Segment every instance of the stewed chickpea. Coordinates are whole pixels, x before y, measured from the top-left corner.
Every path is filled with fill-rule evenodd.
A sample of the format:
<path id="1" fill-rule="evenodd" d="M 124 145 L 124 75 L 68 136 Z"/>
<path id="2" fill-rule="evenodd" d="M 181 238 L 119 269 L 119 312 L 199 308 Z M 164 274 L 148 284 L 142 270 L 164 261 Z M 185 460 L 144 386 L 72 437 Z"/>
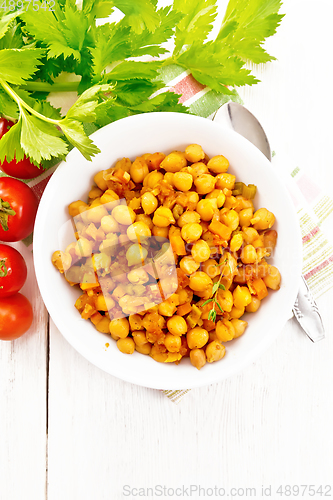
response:
<path id="1" fill-rule="evenodd" d="M 242 183 L 235 184 L 236 176 L 229 172 L 229 161 L 222 154 L 209 158 L 200 144 L 190 144 L 182 151 L 147 153 L 134 159 L 122 158 L 111 168 L 96 173 L 87 201 L 77 200 L 68 206 L 69 215 L 75 218 L 76 238 L 63 252 L 55 251 L 51 261 L 72 286 L 79 283 L 81 294 L 74 304 L 84 319 L 90 319 L 97 331 L 111 336 L 122 353 L 131 354 L 135 351 L 152 357 L 155 361 L 170 363 L 188 357 L 192 365 L 199 370 L 206 364 L 221 360 L 227 351 L 223 344 L 244 335 L 248 323 L 242 319 L 245 312 L 256 312 L 269 291 L 280 289 L 281 275 L 277 268 L 265 262 L 277 244 L 277 232 L 273 228 L 275 215 L 266 208 L 255 209 L 250 189 Z M 156 261 L 150 257 L 156 251 L 158 255 Z M 165 243 L 162 238 L 169 238 L 170 242 Z"/>

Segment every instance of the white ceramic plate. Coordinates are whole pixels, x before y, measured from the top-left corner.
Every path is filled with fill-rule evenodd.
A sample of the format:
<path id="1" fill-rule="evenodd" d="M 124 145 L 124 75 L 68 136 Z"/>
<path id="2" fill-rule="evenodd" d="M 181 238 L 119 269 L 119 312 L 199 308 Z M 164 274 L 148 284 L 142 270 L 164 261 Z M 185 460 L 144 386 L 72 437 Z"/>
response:
<path id="1" fill-rule="evenodd" d="M 86 161 L 76 149 L 70 151 L 66 162 L 62 162 L 50 180 L 42 198 L 37 215 L 34 234 L 34 259 L 38 283 L 45 304 L 55 324 L 70 344 L 88 360 L 103 370 L 121 379 L 143 386 L 160 389 L 180 389 L 201 386 L 222 380 L 240 370 L 259 356 L 277 336 L 288 319 L 297 294 L 302 258 L 301 239 L 299 227 L 294 208 L 288 193 L 279 177 L 268 160 L 249 142 L 234 132 L 204 118 L 176 113 L 149 113 L 122 119 L 103 128 L 91 136 L 102 152 L 91 162 Z M 243 337 L 226 344 L 227 352 L 224 360 L 207 365 L 199 371 L 190 364 L 189 359 L 183 359 L 179 365 L 158 363 L 149 357 L 136 352 L 132 355 L 122 354 L 111 337 L 97 332 L 89 321 L 82 320 L 73 304 L 80 292 L 70 286 L 50 262 L 54 250 L 63 249 L 74 239 L 70 223 L 66 224 L 69 219 L 67 208 L 68 204 L 79 199 L 86 200 L 96 172 L 111 167 L 116 160 L 125 156 L 132 159 L 147 152 L 182 150 L 190 143 L 199 143 L 210 157 L 221 153 L 228 158 L 230 163 L 230 172 L 236 174 L 237 180 L 257 185 L 258 191 L 255 201 L 256 208 L 265 207 L 274 213 L 277 221 L 274 227 L 278 232 L 278 241 L 273 262 L 280 270 L 282 277 L 281 291 L 269 293 L 257 314 L 248 314 L 249 325 Z M 111 346 L 105 348 L 107 341 Z"/>

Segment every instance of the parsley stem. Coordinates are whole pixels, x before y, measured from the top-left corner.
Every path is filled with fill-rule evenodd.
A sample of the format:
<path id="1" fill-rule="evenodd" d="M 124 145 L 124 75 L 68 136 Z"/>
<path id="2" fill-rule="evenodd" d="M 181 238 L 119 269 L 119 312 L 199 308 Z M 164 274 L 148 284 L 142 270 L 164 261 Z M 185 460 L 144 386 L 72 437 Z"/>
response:
<path id="1" fill-rule="evenodd" d="M 6 82 L 1 79 L 0 80 L 0 84 L 4 89 L 12 98 L 18 105 L 20 109 L 20 110 L 22 114 L 22 108 L 24 108 L 32 114 L 36 116 L 38 118 L 42 120 L 55 125 L 59 125 L 60 120 L 58 120 L 52 119 L 41 114 L 32 108 L 22 99 L 18 96 L 15 92 Z"/>
<path id="2" fill-rule="evenodd" d="M 22 87 L 25 91 L 42 92 L 64 92 L 77 91 L 80 82 L 71 82 L 55 83 L 51 84 L 46 82 L 34 82 L 26 82 Z"/>

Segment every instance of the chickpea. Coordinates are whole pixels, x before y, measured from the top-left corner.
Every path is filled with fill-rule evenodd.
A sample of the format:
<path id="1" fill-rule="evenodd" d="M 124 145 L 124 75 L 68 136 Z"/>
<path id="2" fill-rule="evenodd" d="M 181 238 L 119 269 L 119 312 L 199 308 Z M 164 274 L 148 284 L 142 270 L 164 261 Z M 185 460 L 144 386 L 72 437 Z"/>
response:
<path id="1" fill-rule="evenodd" d="M 252 219 L 251 218 L 251 223 L 256 230 L 259 230 L 270 229 L 273 225 L 275 221 L 275 217 L 273 213 L 269 211 L 265 208 L 261 208 L 255 212 Z"/>
<path id="2" fill-rule="evenodd" d="M 112 217 L 120 224 L 128 226 L 132 224 L 134 222 L 136 218 L 136 214 L 135 213 L 131 208 L 124 205 L 117 205 L 112 211 Z"/>
<path id="3" fill-rule="evenodd" d="M 205 273 L 201 271 L 196 272 L 190 276 L 190 283 L 189 285 L 191 289 L 195 292 L 203 292 L 209 288 L 213 283 L 210 277 Z"/>
<path id="4" fill-rule="evenodd" d="M 101 203 L 103 204 L 107 204 L 117 202 L 115 201 L 119 200 L 119 196 L 112 190 L 111 189 L 107 189 L 102 195 L 100 199 Z"/>
<path id="5" fill-rule="evenodd" d="M 66 271 L 71 267 L 72 259 L 70 253 L 59 251 L 57 251 L 53 253 L 52 258 L 52 262 L 54 266 L 58 269 L 60 273 L 64 273 L 64 271 Z"/>
<path id="6" fill-rule="evenodd" d="M 96 186 L 92 186 L 91 190 L 89 191 L 88 198 L 91 200 L 102 196 L 103 192 L 101 189 Z"/>
<path id="7" fill-rule="evenodd" d="M 164 177 L 162 173 L 155 170 L 155 171 L 150 172 L 144 179 L 143 181 L 143 185 L 144 187 L 148 187 L 152 189 L 154 189 L 156 186 Z"/>
<path id="8" fill-rule="evenodd" d="M 140 315 L 138 314 L 134 314 L 129 316 L 129 320 L 130 328 L 132 332 L 135 330 L 139 331 L 143 329 L 142 319 Z"/>
<path id="9" fill-rule="evenodd" d="M 231 341 L 234 337 L 234 329 L 228 328 L 222 321 L 218 321 L 216 325 L 216 335 L 218 340 L 222 342 L 224 342 Z"/>
<path id="10" fill-rule="evenodd" d="M 109 214 L 103 205 L 99 204 L 94 206 L 92 204 L 89 209 L 86 211 L 85 216 L 89 222 L 98 223 L 100 223 L 102 218 L 107 215 Z"/>
<path id="11" fill-rule="evenodd" d="M 182 238 L 188 243 L 191 243 L 198 240 L 201 236 L 203 230 L 200 224 L 196 223 L 192 224 L 186 224 L 186 225 L 182 227 L 181 234 Z"/>
<path id="12" fill-rule="evenodd" d="M 229 161 L 222 155 L 218 155 L 213 157 L 208 161 L 207 165 L 208 167 L 213 173 L 218 174 L 227 172 L 227 171 L 229 167 Z"/>
<path id="13" fill-rule="evenodd" d="M 244 332 L 248 324 L 246 321 L 244 321 L 237 319 L 232 319 L 231 322 L 232 326 L 233 325 L 235 332 L 234 338 L 237 338 L 241 336 Z"/>
<path id="14" fill-rule="evenodd" d="M 106 312 L 113 309 L 115 306 L 115 301 L 109 296 L 103 296 L 103 294 L 101 294 L 96 297 L 95 302 L 95 306 L 98 311 L 102 311 Z"/>
<path id="15" fill-rule="evenodd" d="M 190 360 L 192 365 L 199 370 L 206 364 L 206 357 L 205 353 L 203 349 L 195 348 L 190 351 Z"/>
<path id="16" fill-rule="evenodd" d="M 145 332 L 145 330 L 139 330 L 132 332 L 133 339 L 137 347 L 145 344 L 148 342 L 147 339 Z"/>
<path id="17" fill-rule="evenodd" d="M 173 179 L 174 185 L 178 190 L 183 191 L 188 191 L 192 188 L 193 178 L 191 174 L 186 172 L 176 172 L 174 175 Z"/>
<path id="18" fill-rule="evenodd" d="M 189 330 L 186 336 L 187 344 L 190 349 L 199 348 L 203 347 L 207 342 L 209 338 L 209 336 L 208 331 L 200 327 L 196 327 L 194 328 Z"/>
<path id="19" fill-rule="evenodd" d="M 203 263 L 201 267 L 203 272 L 204 272 L 212 279 L 219 275 L 220 275 L 220 268 L 218 265 L 216 260 L 212 259 L 209 259 Z"/>
<path id="20" fill-rule="evenodd" d="M 166 181 L 170 186 L 174 186 L 174 173 L 170 172 L 166 172 L 164 176 L 165 183 Z"/>
<path id="21" fill-rule="evenodd" d="M 136 217 L 136 222 L 142 222 L 148 226 L 150 230 L 151 232 L 153 228 L 153 224 L 151 218 L 150 219 L 149 215 L 143 214 L 137 214 Z"/>
<path id="22" fill-rule="evenodd" d="M 274 266 L 269 266 L 268 270 L 268 274 L 263 278 L 263 280 L 267 287 L 273 290 L 278 290 L 280 287 L 281 280 L 281 276 L 279 270 Z"/>
<path id="23" fill-rule="evenodd" d="M 177 222 L 178 226 L 182 228 L 183 227 L 188 224 L 196 224 L 200 222 L 200 216 L 197 212 L 189 210 L 187 211 L 186 211 L 179 217 Z"/>
<path id="24" fill-rule="evenodd" d="M 179 351 L 181 347 L 181 340 L 180 336 L 176 336 L 171 334 L 172 333 L 167 333 L 164 340 L 164 344 L 165 346 L 169 352 L 179 352 Z"/>
<path id="25" fill-rule="evenodd" d="M 233 231 L 236 230 L 239 224 L 239 218 L 238 213 L 234 210 L 230 210 L 226 209 L 226 211 L 222 213 L 220 211 L 220 219 L 222 223 L 223 223 Z"/>
<path id="26" fill-rule="evenodd" d="M 88 238 L 81 237 L 77 242 L 75 246 L 75 252 L 78 257 L 90 257 L 92 253 L 93 246 L 93 242 L 92 241 L 87 239 Z"/>
<path id="27" fill-rule="evenodd" d="M 242 230 L 243 238 L 246 244 L 252 244 L 255 240 L 259 238 L 259 234 L 258 234 L 257 230 L 251 227 L 243 227 Z"/>
<path id="28" fill-rule="evenodd" d="M 196 187 L 197 193 L 203 195 L 211 192 L 215 189 L 216 178 L 209 174 L 201 174 L 195 179 L 194 183 Z"/>
<path id="29" fill-rule="evenodd" d="M 152 232 L 153 235 L 157 237 L 169 238 L 168 237 L 169 229 L 169 227 L 160 227 L 153 225 Z"/>
<path id="30" fill-rule="evenodd" d="M 108 186 L 104 178 L 104 174 L 108 172 L 106 171 L 99 171 L 96 175 L 95 173 L 94 180 L 95 184 L 104 192 L 105 191 L 108 189 Z"/>
<path id="31" fill-rule="evenodd" d="M 253 296 L 252 295 L 252 300 L 246 307 L 246 312 L 256 312 L 259 308 L 261 304 L 261 302 L 257 297 Z"/>
<path id="32" fill-rule="evenodd" d="M 206 354 L 207 362 L 211 363 L 222 359 L 225 355 L 225 346 L 224 346 L 218 341 L 216 340 L 209 343 L 206 348 Z"/>
<path id="33" fill-rule="evenodd" d="M 149 215 L 155 211 L 158 206 L 158 201 L 156 197 L 151 192 L 147 192 L 142 195 L 141 200 L 141 204 L 143 209 L 145 213 Z"/>
<path id="34" fill-rule="evenodd" d="M 240 287 L 242 286 L 237 286 L 235 290 L 233 292 L 233 301 L 236 308 L 240 309 L 247 306 L 247 305 L 251 303 L 252 299 L 252 298 L 251 294 L 249 290 L 246 286 Z"/>
<path id="35" fill-rule="evenodd" d="M 146 258 L 147 258 L 148 252 L 146 248 L 142 247 L 142 245 L 140 244 L 132 244 L 128 249 L 126 253 L 126 257 L 129 266 L 137 264 L 143 264 Z"/>
<path id="36" fill-rule="evenodd" d="M 203 221 L 211 221 L 213 217 L 217 210 L 217 203 L 216 199 L 203 199 L 198 202 L 196 209 L 197 212 Z"/>
<path id="37" fill-rule="evenodd" d="M 118 244 L 119 240 L 116 234 L 112 233 L 108 233 L 105 240 L 101 243 L 99 247 L 99 251 L 108 255 L 113 255 L 116 251 L 116 247 Z"/>
<path id="38" fill-rule="evenodd" d="M 171 334 L 175 336 L 179 336 L 184 335 L 187 331 L 187 326 L 186 322 L 184 318 L 180 316 L 172 316 L 167 322 L 167 326 L 168 330 Z"/>
<path id="39" fill-rule="evenodd" d="M 148 341 L 147 343 L 140 345 L 135 345 L 135 350 L 140 353 L 142 354 L 149 355 L 151 352 L 152 346 Z"/>
<path id="40" fill-rule="evenodd" d="M 217 295 L 217 299 L 222 308 L 225 312 L 229 312 L 232 310 L 233 302 L 233 298 L 232 294 L 229 290 L 225 290 L 219 289 Z"/>
<path id="41" fill-rule="evenodd" d="M 244 247 L 241 253 L 241 259 L 244 264 L 252 264 L 256 262 L 257 260 L 257 254 L 256 250 L 253 245 L 249 244 Z"/>
<path id="42" fill-rule="evenodd" d="M 132 338 L 128 337 L 129 338 L 120 338 L 117 342 L 117 346 L 120 351 L 125 354 L 133 354 L 133 353 L 135 349 L 135 344 Z"/>
<path id="43" fill-rule="evenodd" d="M 209 259 L 210 255 L 210 248 L 206 241 L 203 240 L 199 240 L 194 243 L 191 252 L 193 259 L 197 262 L 203 262 Z"/>
<path id="44" fill-rule="evenodd" d="M 164 158 L 160 165 L 166 172 L 171 172 L 173 173 L 178 172 L 183 168 L 187 166 L 187 161 L 185 157 L 179 152 L 172 152 Z"/>
<path id="45" fill-rule="evenodd" d="M 188 146 L 187 146 L 185 150 L 185 157 L 189 162 L 194 163 L 204 159 L 205 158 L 205 154 L 201 146 L 197 144 L 192 144 Z"/>
<path id="46" fill-rule="evenodd" d="M 200 263 L 196 262 L 193 258 L 192 256 L 186 256 L 181 259 L 181 260 L 179 264 L 180 269 L 186 274 L 192 274 L 198 270 L 200 266 Z"/>
<path id="47" fill-rule="evenodd" d="M 75 217 L 77 216 L 83 211 L 87 210 L 89 207 L 86 203 L 80 200 L 73 202 L 68 206 L 68 210 L 69 214 L 71 217 Z"/>
<path id="48" fill-rule="evenodd" d="M 170 317 L 174 315 L 176 311 L 177 305 L 179 305 L 179 301 L 177 296 L 175 295 L 177 294 L 173 294 L 166 300 L 158 305 L 158 311 L 160 315 Z"/>
<path id="49" fill-rule="evenodd" d="M 170 225 L 171 224 L 175 224 L 175 220 L 172 213 L 170 209 L 166 207 L 158 207 L 155 212 L 154 215 L 153 220 L 153 224 L 159 227 L 166 227 Z"/>
<path id="50" fill-rule="evenodd" d="M 202 162 L 196 162 L 191 165 L 192 171 L 192 173 L 195 179 L 196 178 L 203 174 L 208 174 L 209 172 L 208 168 L 206 164 Z"/>
<path id="51" fill-rule="evenodd" d="M 140 285 L 141 285 L 148 282 L 150 278 L 149 277 L 145 270 L 141 268 L 137 268 L 139 269 L 134 269 L 130 271 L 127 275 L 128 280 L 133 284 Z"/>
<path id="52" fill-rule="evenodd" d="M 222 207 L 224 203 L 226 198 L 222 190 L 218 189 L 214 189 L 214 190 L 207 194 L 205 198 L 206 199 L 216 199 L 217 203 L 217 207 L 220 208 Z"/>
<path id="53" fill-rule="evenodd" d="M 253 217 L 253 208 L 245 208 L 239 212 L 239 225 L 242 227 L 246 227 L 250 226 L 251 222 L 251 220 Z"/>
<path id="54" fill-rule="evenodd" d="M 128 238 L 132 241 L 137 241 L 141 242 L 146 238 L 150 237 L 151 236 L 151 232 L 149 228 L 144 222 L 140 221 L 134 223 L 127 228 L 127 234 Z"/>
<path id="55" fill-rule="evenodd" d="M 132 164 L 130 168 L 130 176 L 134 183 L 142 183 L 144 179 L 149 173 L 148 165 L 147 164 L 145 160 L 141 157 L 137 157 Z"/>
<path id="56" fill-rule="evenodd" d="M 233 190 L 234 188 L 236 178 L 234 175 L 226 173 L 221 173 L 216 176 L 216 188 L 221 189 L 225 189 Z"/>
<path id="57" fill-rule="evenodd" d="M 187 302 L 191 302 L 193 298 L 193 291 L 187 288 L 183 289 L 180 289 L 177 293 L 179 300 L 179 305 L 185 304 Z M 170 332 L 173 333 L 175 332 Z"/>
<path id="58" fill-rule="evenodd" d="M 239 309 L 234 306 L 233 306 L 230 313 L 229 317 L 232 319 L 239 319 L 245 312 L 245 308 L 243 308 Z"/>
<path id="59" fill-rule="evenodd" d="M 105 233 L 119 232 L 119 226 L 117 221 L 110 215 L 105 215 L 101 220 L 101 227 Z"/>
<path id="60" fill-rule="evenodd" d="M 125 318 L 120 318 L 118 319 L 114 319 L 110 322 L 109 329 L 110 333 L 112 333 L 123 339 L 127 337 L 129 333 L 129 321 Z"/>
<path id="61" fill-rule="evenodd" d="M 95 272 L 99 271 L 104 272 L 104 271 L 108 271 L 111 264 L 111 257 L 105 253 L 101 252 L 102 253 L 94 253 L 92 256 L 92 264 Z"/>
<path id="62" fill-rule="evenodd" d="M 230 249 L 232 253 L 237 252 L 242 246 L 243 242 L 243 238 L 242 234 L 238 233 L 240 234 L 236 234 L 231 238 L 230 245 Z"/>
<path id="63" fill-rule="evenodd" d="M 100 333 L 110 333 L 109 329 L 110 321 L 106 316 L 104 316 L 101 321 L 99 321 L 95 327 Z"/>

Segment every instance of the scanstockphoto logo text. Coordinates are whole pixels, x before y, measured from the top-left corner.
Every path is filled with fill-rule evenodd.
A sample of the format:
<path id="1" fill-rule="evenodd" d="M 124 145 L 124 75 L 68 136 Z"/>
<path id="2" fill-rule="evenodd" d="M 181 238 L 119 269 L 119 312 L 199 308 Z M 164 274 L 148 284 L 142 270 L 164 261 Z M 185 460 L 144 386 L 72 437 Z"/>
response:
<path id="1" fill-rule="evenodd" d="M 231 496 L 232 497 L 242 497 L 246 498 L 251 497 L 256 497 L 257 493 L 256 488 L 233 488 L 227 489 L 218 486 L 210 487 L 204 487 L 200 485 L 191 484 L 193 485 L 182 485 L 178 487 L 171 487 L 164 485 L 155 485 L 151 487 L 136 487 L 129 485 L 124 485 L 123 488 L 122 494 L 124 498 L 154 498 L 159 497 L 170 498 L 174 497 L 183 498 L 189 497 L 196 498 L 211 498 Z"/>

